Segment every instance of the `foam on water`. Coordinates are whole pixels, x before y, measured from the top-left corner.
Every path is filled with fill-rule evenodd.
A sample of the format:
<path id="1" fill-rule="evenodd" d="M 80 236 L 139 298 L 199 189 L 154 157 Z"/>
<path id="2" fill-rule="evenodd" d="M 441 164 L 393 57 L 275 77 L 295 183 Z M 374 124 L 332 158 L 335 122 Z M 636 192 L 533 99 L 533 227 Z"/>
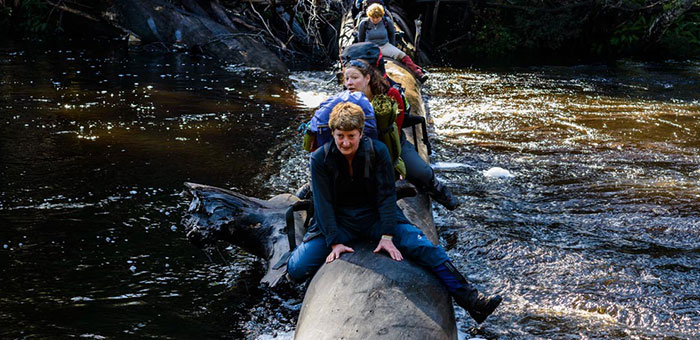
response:
<path id="1" fill-rule="evenodd" d="M 452 162 L 436 162 L 430 165 L 435 170 L 457 170 L 472 169 L 475 167 L 473 166 L 468 164 Z"/>
<path id="2" fill-rule="evenodd" d="M 325 93 L 314 91 L 305 91 L 301 90 L 297 92 L 297 97 L 300 104 L 303 108 L 313 109 L 318 108 L 323 101 L 327 98 L 327 94 Z"/>
<path id="3" fill-rule="evenodd" d="M 515 177 L 511 172 L 505 169 L 498 167 L 493 167 L 489 169 L 482 172 L 485 177 L 498 178 L 510 178 Z"/>

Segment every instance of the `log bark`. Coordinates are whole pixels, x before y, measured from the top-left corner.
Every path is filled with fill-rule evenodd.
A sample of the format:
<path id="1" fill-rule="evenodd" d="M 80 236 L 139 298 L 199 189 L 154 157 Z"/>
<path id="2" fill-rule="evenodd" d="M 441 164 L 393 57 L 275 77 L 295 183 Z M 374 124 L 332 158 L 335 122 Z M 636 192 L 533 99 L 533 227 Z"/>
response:
<path id="1" fill-rule="evenodd" d="M 296 196 L 290 194 L 278 195 L 269 200 L 261 200 L 245 196 L 236 192 L 210 186 L 192 183 L 185 183 L 186 189 L 192 200 L 188 210 L 182 220 L 190 242 L 200 247 L 210 246 L 221 240 L 240 247 L 252 254 L 267 261 L 268 267 L 265 275 L 261 281 L 267 283 L 271 286 L 275 286 L 285 273 L 285 267 L 274 269 L 289 249 L 287 240 L 285 215 L 287 208 L 299 200 Z M 301 212 L 296 214 L 296 225 L 302 225 L 305 218 L 305 213 Z M 302 239 L 301 227 L 297 233 L 297 243 Z"/>
<path id="2" fill-rule="evenodd" d="M 295 339 L 419 339 L 456 339 L 456 329 L 451 299 L 434 276 L 407 260 L 398 263 L 387 256 L 371 253 L 376 244 L 364 243 L 354 246 L 355 253 L 345 254 L 338 260 L 324 266 L 317 272 L 306 293 L 296 330 Z"/>

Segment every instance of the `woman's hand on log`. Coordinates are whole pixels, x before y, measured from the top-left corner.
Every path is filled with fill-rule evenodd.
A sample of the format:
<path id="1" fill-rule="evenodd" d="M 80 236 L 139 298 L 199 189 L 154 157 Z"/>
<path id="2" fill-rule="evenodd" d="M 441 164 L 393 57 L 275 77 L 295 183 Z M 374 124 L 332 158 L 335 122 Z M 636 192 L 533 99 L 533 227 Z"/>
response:
<path id="1" fill-rule="evenodd" d="M 348 247 L 343 244 L 338 243 L 338 244 L 331 245 L 332 250 L 330 254 L 328 255 L 326 259 L 326 263 L 330 263 L 339 258 L 342 253 L 350 252 L 354 252 L 353 248 Z"/>
<path id="2" fill-rule="evenodd" d="M 400 251 L 394 245 L 392 240 L 384 238 L 382 238 L 379 242 L 378 246 L 376 248 L 373 252 L 376 253 L 380 252 L 381 250 L 385 250 L 390 256 L 393 260 L 399 261 L 403 260 L 403 257 Z"/>

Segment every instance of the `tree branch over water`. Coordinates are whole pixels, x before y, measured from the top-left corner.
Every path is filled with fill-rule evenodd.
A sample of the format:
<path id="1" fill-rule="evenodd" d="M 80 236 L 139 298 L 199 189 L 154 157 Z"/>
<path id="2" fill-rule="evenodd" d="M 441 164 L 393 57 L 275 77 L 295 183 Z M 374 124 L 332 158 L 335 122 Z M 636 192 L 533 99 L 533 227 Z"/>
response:
<path id="1" fill-rule="evenodd" d="M 649 43 L 657 43 L 672 24 L 678 20 L 682 16 L 689 11 L 692 7 L 700 4 L 699 0 L 671 0 L 664 3 L 664 7 L 668 6 L 670 9 L 666 10 L 655 19 L 650 26 L 646 38 Z"/>

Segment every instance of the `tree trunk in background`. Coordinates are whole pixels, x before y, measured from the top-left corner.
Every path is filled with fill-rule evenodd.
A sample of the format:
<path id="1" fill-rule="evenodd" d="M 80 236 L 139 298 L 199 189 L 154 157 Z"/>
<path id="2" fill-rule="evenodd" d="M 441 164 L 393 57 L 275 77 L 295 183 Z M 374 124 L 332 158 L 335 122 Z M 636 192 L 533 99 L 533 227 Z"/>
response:
<path id="1" fill-rule="evenodd" d="M 654 21 L 649 28 L 646 39 L 647 41 L 647 45 L 651 45 L 659 42 L 661 38 L 668 28 L 695 5 L 699 5 L 700 1 L 696 0 L 680 0 L 682 1 L 670 0 L 674 3 L 677 3 L 671 10 L 665 11 L 658 17 Z"/>
<path id="2" fill-rule="evenodd" d="M 227 62 L 262 68 L 274 72 L 287 73 L 286 67 L 279 58 L 261 43 L 257 41 L 246 32 L 239 31 L 230 21 L 217 16 L 218 19 L 229 25 L 225 25 L 216 21 L 203 8 L 193 1 L 184 1 L 188 10 L 178 9 L 168 2 L 157 0 L 140 1 L 134 0 L 122 0 L 116 2 L 114 8 L 116 15 L 115 21 L 132 32 L 140 38 L 142 42 L 162 42 L 168 44 L 182 44 L 189 47 L 198 47 L 206 53 Z M 210 9 L 217 7 L 213 3 Z"/>
<path id="3" fill-rule="evenodd" d="M 131 36 L 131 41 L 139 41 L 143 44 L 161 43 L 165 46 L 179 45 L 189 49 L 195 49 L 227 63 L 239 64 L 252 67 L 258 67 L 272 72 L 284 74 L 288 72 L 286 65 L 261 41 L 260 30 L 246 22 L 245 18 L 238 18 L 232 13 L 230 18 L 218 2 L 206 0 L 185 0 L 177 1 L 155 0 L 115 0 L 96 3 L 78 3 L 46 0 L 48 4 L 62 11 L 89 20 L 80 24 L 78 28 L 90 31 L 90 26 L 102 24 L 113 27 Z"/>

